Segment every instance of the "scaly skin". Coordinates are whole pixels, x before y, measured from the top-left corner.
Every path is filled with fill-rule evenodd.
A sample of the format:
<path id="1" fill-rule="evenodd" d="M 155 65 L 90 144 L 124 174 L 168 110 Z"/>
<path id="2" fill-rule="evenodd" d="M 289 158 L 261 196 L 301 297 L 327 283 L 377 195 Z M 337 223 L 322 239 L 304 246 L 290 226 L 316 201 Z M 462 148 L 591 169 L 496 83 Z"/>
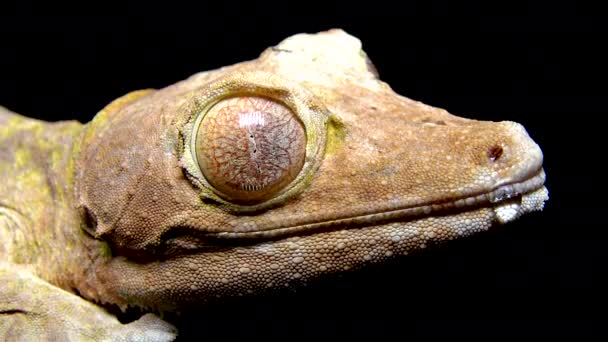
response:
<path id="1" fill-rule="evenodd" d="M 2 179 L 0 217 L 0 336 L 17 339 L 28 336 L 71 337 L 86 339 L 131 339 L 170 340 L 176 336 L 172 327 L 151 314 L 124 326 L 103 309 L 103 305 L 136 306 L 156 311 L 177 310 L 215 298 L 295 285 L 320 276 L 362 267 L 439 242 L 475 233 L 541 208 L 548 197 L 542 169 L 542 152 L 521 126 L 512 122 L 487 122 L 465 119 L 397 95 L 377 77 L 358 40 L 338 30 L 313 35 L 297 35 L 264 52 L 259 59 L 203 73 L 163 89 L 134 92 L 113 102 L 85 126 L 75 122 L 49 123 L 28 119 L 0 108 L 0 175 Z M 224 102 L 241 115 L 243 122 L 230 121 L 228 116 L 205 116 L 209 109 Z M 244 182 L 239 188 L 213 187 L 215 174 Z M 285 160 L 295 163 L 286 180 L 264 188 L 270 179 L 285 169 Z M 245 151 L 256 169 L 240 173 L 240 151 Z M 254 134 L 264 120 L 291 126 Z M 196 139 L 202 122 L 213 132 Z M 247 136 L 231 135 L 240 127 L 250 127 Z M 216 170 L 201 169 L 202 158 Z M 296 121 L 278 119 L 292 112 Z M 302 160 L 291 150 L 306 152 Z M 273 120 L 264 110 L 277 113 Z"/>

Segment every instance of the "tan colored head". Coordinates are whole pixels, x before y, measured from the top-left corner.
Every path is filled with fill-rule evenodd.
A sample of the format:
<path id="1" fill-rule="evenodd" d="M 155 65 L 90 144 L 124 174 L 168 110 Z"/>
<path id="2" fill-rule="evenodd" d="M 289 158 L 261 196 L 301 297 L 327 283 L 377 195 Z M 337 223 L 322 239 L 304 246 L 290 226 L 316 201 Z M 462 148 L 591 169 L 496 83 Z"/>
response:
<path id="1" fill-rule="evenodd" d="M 113 103 L 90 123 L 79 154 L 76 193 L 79 203 L 90 218 L 92 234 L 109 242 L 114 257 L 99 266 L 114 302 L 169 308 L 228 294 L 236 294 L 300 283 L 320 275 L 344 271 L 404 254 L 434 242 L 452 239 L 487 229 L 494 224 L 511 221 L 523 213 L 541 209 L 547 197 L 542 168 L 542 153 L 521 125 L 511 122 L 487 122 L 465 119 L 395 94 L 375 73 L 358 40 L 338 30 L 314 35 L 297 35 L 264 52 L 259 59 L 199 74 L 167 88 Z"/>

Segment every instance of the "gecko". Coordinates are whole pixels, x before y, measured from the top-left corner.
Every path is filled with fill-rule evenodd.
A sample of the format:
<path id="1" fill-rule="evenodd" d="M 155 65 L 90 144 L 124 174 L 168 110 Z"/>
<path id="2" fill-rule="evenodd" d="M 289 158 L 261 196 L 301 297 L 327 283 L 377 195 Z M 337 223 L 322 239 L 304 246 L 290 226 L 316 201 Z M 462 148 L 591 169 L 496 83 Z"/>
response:
<path id="1" fill-rule="evenodd" d="M 522 125 L 511 121 L 493 122 L 464 118 L 398 94 L 379 77 L 360 40 L 337 28 L 325 32 L 295 35 L 264 51 L 257 59 L 202 72 L 164 88 L 135 91 L 113 101 L 86 124 L 74 121 L 48 122 L 27 118 L 0 106 L 0 336 L 3 340 L 52 339 L 131 341 L 172 341 L 179 332 L 158 314 L 203 305 L 211 300 L 299 286 L 307 281 L 367 267 L 441 243 L 475 234 L 514 220 L 527 213 L 542 210 L 548 198 L 541 150 Z M 147 313 L 131 323 L 121 323 L 109 308 L 140 308 Z"/>

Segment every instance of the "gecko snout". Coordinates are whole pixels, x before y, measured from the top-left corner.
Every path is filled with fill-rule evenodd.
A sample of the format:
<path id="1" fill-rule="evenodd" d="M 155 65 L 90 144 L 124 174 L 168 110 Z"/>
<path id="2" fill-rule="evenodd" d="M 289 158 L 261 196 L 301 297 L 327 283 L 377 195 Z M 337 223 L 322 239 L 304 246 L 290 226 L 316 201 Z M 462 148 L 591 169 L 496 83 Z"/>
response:
<path id="1" fill-rule="evenodd" d="M 498 138 L 499 142 L 490 143 L 485 153 L 488 161 L 497 173 L 501 176 L 500 184 L 506 184 L 524 181 L 537 175 L 541 172 L 543 160 L 543 154 L 539 146 L 530 136 L 526 130 L 520 123 L 508 121 L 498 123 L 502 126 L 505 134 Z"/>

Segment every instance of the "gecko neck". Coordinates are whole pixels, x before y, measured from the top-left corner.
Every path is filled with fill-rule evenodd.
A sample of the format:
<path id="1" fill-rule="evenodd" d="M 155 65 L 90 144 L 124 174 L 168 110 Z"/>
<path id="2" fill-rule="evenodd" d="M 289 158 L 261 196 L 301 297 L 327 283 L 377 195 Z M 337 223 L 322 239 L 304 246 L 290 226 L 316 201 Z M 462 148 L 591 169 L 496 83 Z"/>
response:
<path id="1" fill-rule="evenodd" d="M 0 190 L 0 239 L 3 243 L 3 249 L 0 249 L 0 259 L 29 269 L 42 279 L 71 292 L 81 292 L 93 287 L 85 284 L 93 282 L 87 271 L 90 267 L 86 260 L 100 261 L 99 255 L 103 254 L 103 242 L 92 239 L 82 228 L 82 216 L 75 204 L 73 189 L 74 171 L 74 154 L 77 149 L 84 126 L 76 121 L 52 123 L 27 118 L 11 112 L 3 112 L 1 116 L 0 146 L 20 146 L 0 155 L 0 177 L 4 180 Z"/>

